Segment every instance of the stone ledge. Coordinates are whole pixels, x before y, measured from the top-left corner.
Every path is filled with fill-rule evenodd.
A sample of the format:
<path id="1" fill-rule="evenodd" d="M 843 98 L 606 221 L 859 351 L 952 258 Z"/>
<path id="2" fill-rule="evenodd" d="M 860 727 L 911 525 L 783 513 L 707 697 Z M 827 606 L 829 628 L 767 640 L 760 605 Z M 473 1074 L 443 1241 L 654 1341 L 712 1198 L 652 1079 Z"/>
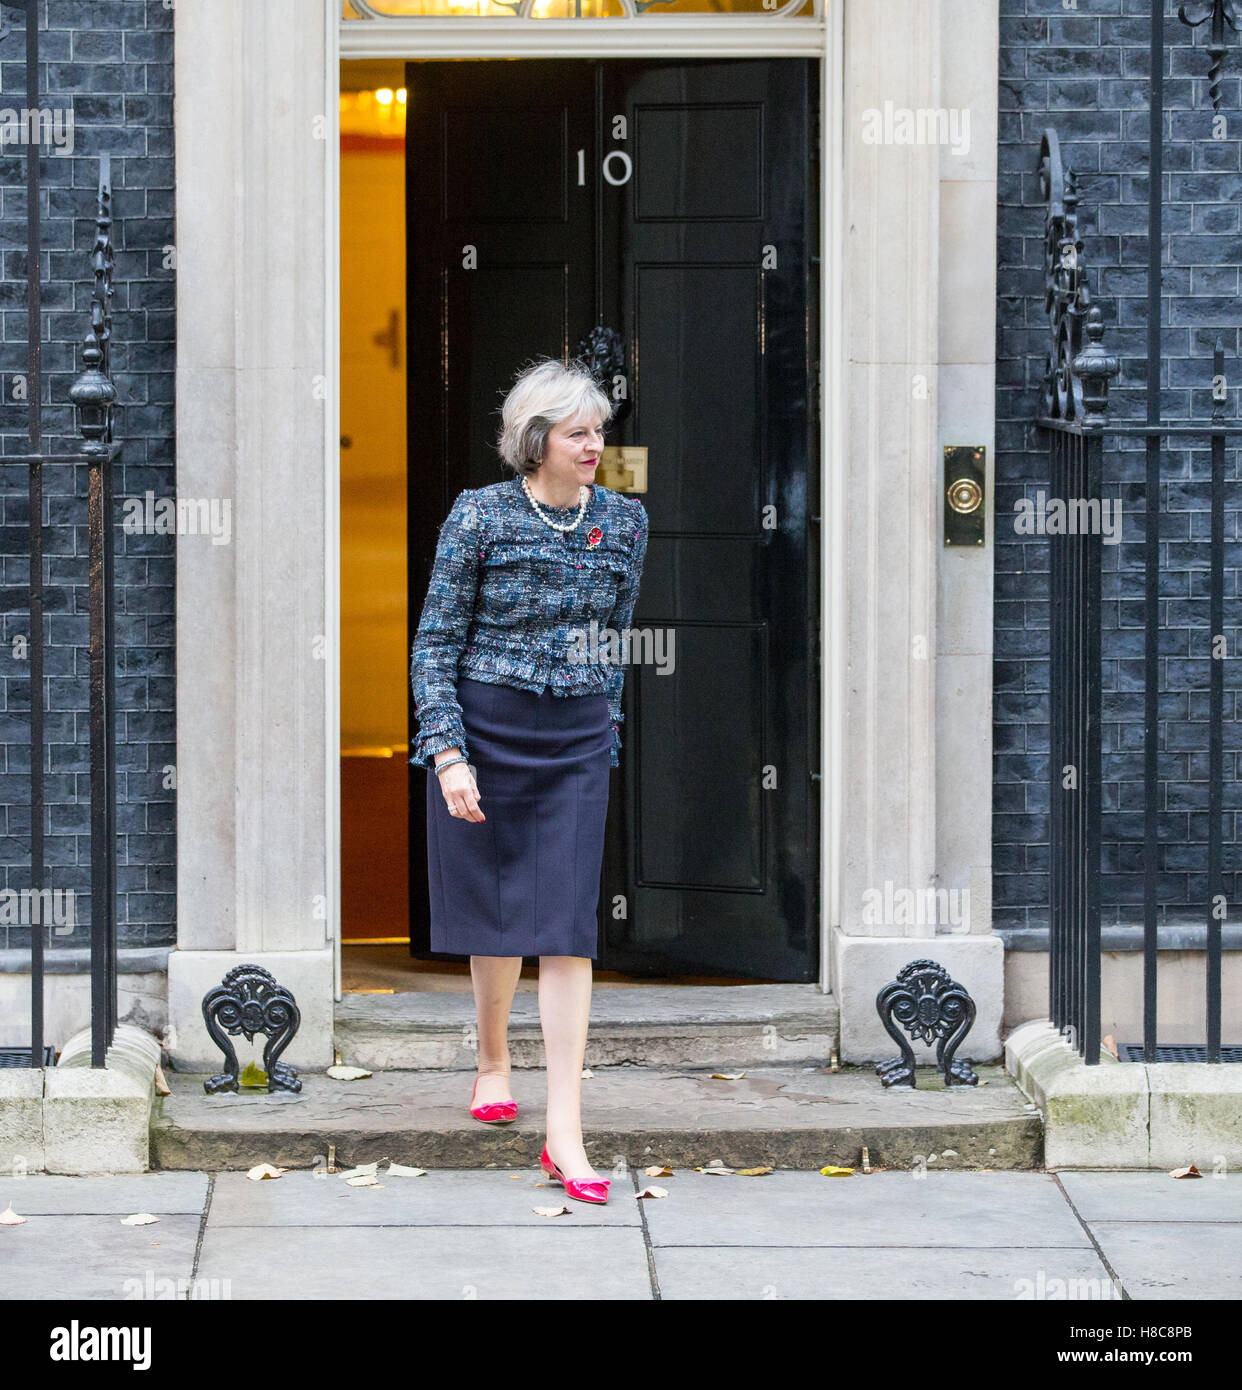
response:
<path id="1" fill-rule="evenodd" d="M 1102 1050 L 1099 1065 L 1090 1068 L 1048 1020 L 1035 1020 L 1013 1030 L 1005 1044 L 1005 1067 L 1024 1093 L 1040 1108 L 1045 1128 L 1045 1166 L 1049 1169 L 1167 1169 L 1192 1163 L 1205 1173 L 1242 1164 L 1242 1067 L 1226 1064 L 1188 1063 L 1121 1063 Z"/>
<path id="2" fill-rule="evenodd" d="M 56 1068 L 6 1070 L 0 1073 L 0 1159 L 6 1167 L 20 1160 L 27 1171 L 77 1175 L 143 1172 L 149 1169 L 149 1127 L 160 1048 L 158 1041 L 134 1025 L 120 1024 L 101 1070 L 90 1067 L 90 1028 L 81 1030 L 68 1040 Z"/>

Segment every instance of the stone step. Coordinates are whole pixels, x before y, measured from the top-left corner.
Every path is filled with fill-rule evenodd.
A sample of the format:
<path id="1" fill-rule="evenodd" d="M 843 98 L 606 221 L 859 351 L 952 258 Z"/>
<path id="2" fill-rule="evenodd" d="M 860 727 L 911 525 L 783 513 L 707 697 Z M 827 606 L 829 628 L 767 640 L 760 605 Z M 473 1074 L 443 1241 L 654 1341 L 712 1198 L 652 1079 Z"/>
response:
<path id="1" fill-rule="evenodd" d="M 919 1069 L 919 1089 L 884 1089 L 870 1066 L 840 1070 L 786 1065 L 748 1068 L 741 1080 L 713 1080 L 710 1070 L 647 1066 L 599 1067 L 583 1083 L 583 1118 L 588 1155 L 599 1172 L 622 1160 L 638 1167 L 660 1160 L 676 1168 L 701 1166 L 717 1158 L 730 1167 L 820 1168 L 827 1163 L 858 1167 L 865 1144 L 873 1167 L 917 1169 L 921 1158 L 929 1168 L 1029 1169 L 1042 1165 L 1041 1120 L 999 1066 L 979 1067 L 980 1085 L 946 1090 L 933 1069 Z M 546 1072 L 513 1072 L 519 1119 L 509 1126 L 484 1126 L 467 1114 L 474 1070 L 382 1072 L 353 1082 L 334 1081 L 320 1072 L 302 1071 L 299 1094 L 240 1093 L 205 1096 L 201 1074 L 166 1072 L 171 1094 L 157 1099 L 151 1130 L 152 1165 L 163 1169 L 240 1170 L 265 1162 L 305 1169 L 323 1163 L 333 1144 L 338 1167 L 385 1159 L 427 1169 L 535 1168 L 545 1137 Z"/>
<path id="2" fill-rule="evenodd" d="M 813 983 L 734 986 L 597 987 L 593 993 L 586 1056 L 587 1067 L 624 1064 L 686 1066 L 728 1070 L 750 1065 L 827 1064 L 836 1045 L 839 1012 L 835 999 Z M 347 994 L 335 1008 L 335 1045 L 344 1062 L 376 1070 L 452 1069 L 473 1066 L 476 1053 L 474 1000 L 470 993 L 409 992 L 389 995 Z M 508 1033 L 513 1068 L 542 1068 L 545 1062 L 536 992 L 520 989 L 514 996 Z"/>

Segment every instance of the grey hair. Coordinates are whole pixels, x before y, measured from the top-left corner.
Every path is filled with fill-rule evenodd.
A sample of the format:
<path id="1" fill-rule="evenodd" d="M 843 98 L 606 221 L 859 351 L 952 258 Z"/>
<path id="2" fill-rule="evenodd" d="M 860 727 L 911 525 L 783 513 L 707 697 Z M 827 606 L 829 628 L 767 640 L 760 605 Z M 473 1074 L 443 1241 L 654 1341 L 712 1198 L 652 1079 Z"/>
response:
<path id="1" fill-rule="evenodd" d="M 597 414 L 603 425 L 613 414 L 612 402 L 584 363 L 576 358 L 566 365 L 556 358 L 543 358 L 520 370 L 501 407 L 502 424 L 495 446 L 505 464 L 519 474 L 532 474 L 539 468 L 546 449 L 549 431 L 558 423 Z"/>

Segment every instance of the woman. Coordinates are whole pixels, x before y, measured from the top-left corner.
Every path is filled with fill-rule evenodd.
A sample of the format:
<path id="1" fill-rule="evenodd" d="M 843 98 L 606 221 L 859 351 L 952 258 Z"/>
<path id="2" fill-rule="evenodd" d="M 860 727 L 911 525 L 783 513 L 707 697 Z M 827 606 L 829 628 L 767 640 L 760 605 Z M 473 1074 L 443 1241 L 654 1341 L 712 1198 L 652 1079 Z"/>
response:
<path id="1" fill-rule="evenodd" d="M 428 765 L 427 834 L 432 950 L 469 955 L 478 1022 L 479 1064 L 469 1109 L 484 1123 L 508 1123 L 518 1114 L 509 1087 L 508 1018 L 523 956 L 539 956 L 539 1010 L 548 1068 L 547 1136 L 540 1167 L 577 1200 L 606 1203 L 609 1180 L 599 1178 L 587 1159 L 581 1131 L 580 1087 L 589 1015 L 610 765 L 618 766 L 625 645 L 646 549 L 649 521 L 641 503 L 593 482 L 612 405 L 585 366 L 544 359 L 522 370 L 504 402 L 497 450 L 515 477 L 458 495 L 441 529 L 428 592 L 412 651 L 411 678 L 419 727 L 412 762 Z"/>

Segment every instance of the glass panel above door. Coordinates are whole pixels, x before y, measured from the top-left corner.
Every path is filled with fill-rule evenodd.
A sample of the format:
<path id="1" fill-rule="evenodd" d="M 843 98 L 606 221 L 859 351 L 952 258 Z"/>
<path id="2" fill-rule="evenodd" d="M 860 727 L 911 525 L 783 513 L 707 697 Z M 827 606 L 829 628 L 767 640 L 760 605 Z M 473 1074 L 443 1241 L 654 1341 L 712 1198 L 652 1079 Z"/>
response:
<path id="1" fill-rule="evenodd" d="M 639 19 L 672 13 L 710 16 L 755 15 L 813 18 L 821 17 L 823 0 L 342 0 L 342 18 L 347 21 L 471 17 L 550 19 Z"/>

